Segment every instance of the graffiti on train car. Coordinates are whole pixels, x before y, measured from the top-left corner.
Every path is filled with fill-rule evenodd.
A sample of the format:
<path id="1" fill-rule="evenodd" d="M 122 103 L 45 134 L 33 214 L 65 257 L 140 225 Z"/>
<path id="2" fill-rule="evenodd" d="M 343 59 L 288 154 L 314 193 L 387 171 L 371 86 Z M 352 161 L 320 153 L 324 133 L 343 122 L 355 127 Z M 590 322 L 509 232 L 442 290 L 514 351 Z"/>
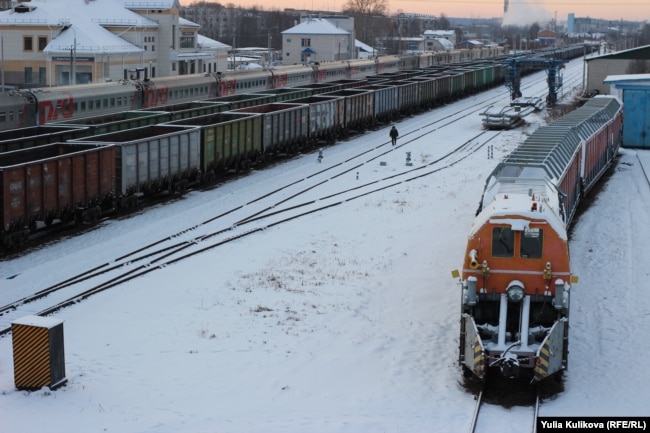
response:
<path id="1" fill-rule="evenodd" d="M 44 124 L 44 123 L 69 119 L 73 117 L 74 113 L 74 99 L 72 95 L 67 95 L 69 96 L 56 100 L 43 100 L 38 102 L 40 124 Z"/>
<path id="2" fill-rule="evenodd" d="M 237 82 L 235 78 L 231 80 L 219 81 L 218 86 L 218 96 L 225 96 L 232 95 L 236 94 L 237 86 Z"/>
<path id="3" fill-rule="evenodd" d="M 169 89 L 167 85 L 162 85 L 159 87 L 153 88 L 149 88 L 145 89 L 143 94 L 144 99 L 143 103 L 145 108 L 150 108 L 155 107 L 160 105 L 164 105 L 168 102 Z"/>
<path id="4" fill-rule="evenodd" d="M 278 88 L 287 87 L 288 85 L 288 74 L 284 73 L 280 74 L 275 74 L 273 77 L 274 88 Z"/>

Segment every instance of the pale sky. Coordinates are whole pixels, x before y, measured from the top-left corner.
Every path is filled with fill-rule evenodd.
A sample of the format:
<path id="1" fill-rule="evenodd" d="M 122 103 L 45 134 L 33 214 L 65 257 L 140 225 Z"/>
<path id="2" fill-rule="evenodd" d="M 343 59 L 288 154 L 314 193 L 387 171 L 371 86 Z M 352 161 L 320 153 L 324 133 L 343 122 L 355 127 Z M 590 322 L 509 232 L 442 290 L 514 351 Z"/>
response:
<path id="1" fill-rule="evenodd" d="M 519 15 L 528 19 L 534 16 L 536 21 L 542 21 L 553 18 L 556 12 L 559 22 L 566 21 L 568 13 L 573 12 L 576 17 L 586 17 L 616 20 L 650 21 L 650 3 L 646 0 L 621 0 L 617 2 L 610 0 L 509 0 L 509 13 L 511 20 Z M 504 0 L 449 0 L 445 1 L 429 0 L 388 0 L 390 13 L 407 12 L 428 14 L 437 16 L 443 13 L 448 17 L 469 17 L 482 18 L 503 17 L 504 9 Z M 265 2 L 261 0 L 218 0 L 223 5 L 232 4 L 242 7 L 257 6 L 261 9 L 281 9 L 288 8 L 339 12 L 347 0 L 284 0 L 273 2 Z M 180 0 L 184 4 L 189 4 L 196 0 Z"/>

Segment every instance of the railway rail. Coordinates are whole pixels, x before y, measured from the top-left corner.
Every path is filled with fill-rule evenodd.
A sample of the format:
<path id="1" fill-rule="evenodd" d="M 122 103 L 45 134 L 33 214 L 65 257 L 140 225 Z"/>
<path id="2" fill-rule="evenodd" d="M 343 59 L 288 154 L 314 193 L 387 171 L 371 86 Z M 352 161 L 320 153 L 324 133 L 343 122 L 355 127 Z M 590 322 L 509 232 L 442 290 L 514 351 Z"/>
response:
<path id="1" fill-rule="evenodd" d="M 12 330 L 6 322 L 11 320 L 12 312 L 23 311 L 22 307 L 56 294 L 58 301 L 39 311 L 32 309 L 29 314 L 46 316 L 96 294 L 163 267 L 295 219 L 358 199 L 388 188 L 439 172 L 456 164 L 482 148 L 486 144 L 501 133 L 496 131 L 483 131 L 452 151 L 431 162 L 363 184 L 293 204 L 289 203 L 322 185 L 355 170 L 360 166 L 378 158 L 386 152 L 375 155 L 365 162 L 347 167 L 297 191 L 262 208 L 253 209 L 251 214 L 237 217 L 239 211 L 251 207 L 302 182 L 298 181 L 252 200 L 244 205 L 230 209 L 201 223 L 120 256 L 112 261 L 104 263 L 0 308 L 0 336 L 8 333 Z M 199 227 L 209 230 L 184 240 L 180 238 L 197 231 Z M 339 166 L 335 165 L 312 175 L 316 177 Z M 216 222 L 222 222 L 217 228 L 210 228 Z M 224 223 L 228 216 L 236 217 Z M 83 283 L 91 286 L 78 288 Z M 101 277 L 105 277 L 102 282 L 96 283 Z M 476 139 L 487 136 L 480 142 Z M 389 145 L 385 143 L 378 147 Z"/>
<path id="2" fill-rule="evenodd" d="M 418 128 L 403 134 L 398 145 L 392 148 L 387 141 L 368 149 L 356 151 L 341 161 L 251 200 L 242 205 L 235 206 L 182 231 L 158 240 L 104 263 L 10 303 L 0 308 L 0 336 L 10 333 L 10 319 L 18 314 L 47 315 L 108 289 L 155 270 L 200 253 L 295 219 L 358 199 L 388 188 L 439 172 L 456 164 L 482 148 L 504 131 L 481 131 L 446 153 L 436 156 L 433 160 L 393 174 L 357 184 L 352 187 L 346 186 L 315 198 L 305 196 L 316 191 L 321 186 L 352 175 L 362 166 L 374 163 L 385 155 L 407 148 L 409 142 L 420 139 L 481 110 L 495 99 L 502 97 L 501 93 L 496 96 L 478 101 L 468 101 L 465 107 Z"/>
<path id="3" fill-rule="evenodd" d="M 193 183 L 213 182 L 222 170 L 224 175 L 218 180 L 225 180 L 228 170 L 248 169 L 255 162 L 265 161 L 267 156 L 290 150 L 305 132 L 302 128 L 284 142 L 272 139 L 273 134 L 264 135 L 264 154 L 255 154 L 261 144 L 260 117 L 253 119 L 254 114 L 241 114 L 244 118 L 231 114 L 199 116 L 196 122 L 181 120 L 134 128 L 132 133 L 121 129 L 117 132 L 70 140 L 71 145 L 44 146 L 37 158 L 30 151 L 17 154 L 14 161 L 5 161 L 10 166 L 17 164 L 39 171 L 44 163 L 33 163 L 29 157 L 49 164 L 63 155 L 68 164 L 84 166 L 76 152 L 82 152 L 90 162 L 98 160 L 99 152 L 103 153 L 101 161 L 115 160 L 113 165 L 103 161 L 101 166 L 87 165 L 85 177 L 93 180 L 75 186 L 76 206 L 64 201 L 53 206 L 53 192 L 43 186 L 45 193 L 35 195 L 21 189 L 11 191 L 15 202 L 14 211 L 5 214 L 2 244 L 8 249 L 17 250 L 41 234 L 40 226 L 49 228 L 56 219 L 56 226 L 87 223 L 94 225 L 104 213 L 129 212 L 138 206 L 138 193 L 156 197 L 156 193 L 183 192 Z M 223 150 L 225 156 L 212 158 L 211 154 L 220 155 L 218 142 L 213 143 L 211 137 L 231 134 L 230 121 L 236 122 L 233 127 L 241 135 L 253 134 L 251 141 L 231 155 L 229 150 Z M 276 104 L 273 109 L 267 104 L 264 109 L 273 111 L 281 106 L 290 111 L 267 120 L 286 122 L 293 115 L 306 116 L 307 107 Z M 125 163 L 125 159 L 116 157 L 121 152 L 134 153 L 136 149 L 153 149 L 145 156 L 140 156 L 141 166 L 138 171 Z M 158 138 L 175 143 L 188 140 L 191 144 L 188 159 L 176 143 L 168 149 L 157 144 Z M 149 169 L 147 162 L 158 158 L 170 161 L 170 166 L 159 170 L 152 161 Z M 56 181 L 63 188 L 68 189 L 68 176 L 59 175 Z M 19 169 L 13 168 L 2 175 L 19 177 Z M 31 180 L 15 181 L 16 185 L 33 185 Z M 103 143 L 120 143 L 115 148 L 105 147 Z M 501 97 L 491 98 L 498 101 L 508 97 L 504 90 Z M 410 109 L 400 106 L 401 114 L 410 113 Z M 313 142 L 309 141 L 302 150 L 310 150 Z M 146 198 L 147 204 L 154 203 L 157 199 Z M 408 89 L 416 90 L 415 83 L 410 83 Z M 348 132 L 354 130 L 353 124 L 346 126 Z M 355 99 L 354 105 L 360 104 L 360 100 Z M 94 189 L 95 180 L 100 187 Z M 370 94 L 364 94 L 364 102 Z M 115 179 L 113 184 L 106 179 Z M 36 190 L 36 185 L 29 188 Z M 35 181 L 41 178 L 34 176 Z"/>
<path id="4" fill-rule="evenodd" d="M 650 178 L 646 169 L 646 168 L 641 160 L 637 154 L 636 156 L 639 163 L 647 183 L 650 188 Z M 650 170 L 650 167 L 647 168 Z"/>
<path id="5" fill-rule="evenodd" d="M 482 388 L 476 396 L 475 395 L 476 403 L 468 432 L 471 433 L 480 433 L 484 431 L 494 431 L 495 429 L 494 421 L 495 417 L 485 417 L 490 419 L 483 422 L 479 422 L 481 414 L 481 410 L 484 409 L 484 391 Z M 535 401 L 531 408 L 532 410 L 532 422 L 530 425 L 530 431 L 533 433 L 537 433 L 537 420 L 539 413 L 539 409 L 541 402 L 540 391 L 537 389 Z M 507 419 L 508 424 L 515 422 L 522 427 L 521 433 L 525 432 L 524 414 L 516 414 L 520 417 L 516 421 L 512 419 L 513 417 L 511 412 L 506 415 L 498 413 L 503 419 Z M 501 407 L 492 405 L 491 408 L 495 411 L 500 412 L 505 409 Z"/>

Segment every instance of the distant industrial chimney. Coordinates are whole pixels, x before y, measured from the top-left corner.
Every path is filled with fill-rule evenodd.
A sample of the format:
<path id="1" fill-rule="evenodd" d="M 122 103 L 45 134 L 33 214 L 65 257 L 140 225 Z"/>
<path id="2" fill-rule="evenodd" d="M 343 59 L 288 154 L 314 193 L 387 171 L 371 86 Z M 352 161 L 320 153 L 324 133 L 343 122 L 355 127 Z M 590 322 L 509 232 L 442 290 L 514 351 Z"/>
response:
<path id="1" fill-rule="evenodd" d="M 508 10 L 509 0 L 504 0 L 504 12 L 505 14 Z"/>

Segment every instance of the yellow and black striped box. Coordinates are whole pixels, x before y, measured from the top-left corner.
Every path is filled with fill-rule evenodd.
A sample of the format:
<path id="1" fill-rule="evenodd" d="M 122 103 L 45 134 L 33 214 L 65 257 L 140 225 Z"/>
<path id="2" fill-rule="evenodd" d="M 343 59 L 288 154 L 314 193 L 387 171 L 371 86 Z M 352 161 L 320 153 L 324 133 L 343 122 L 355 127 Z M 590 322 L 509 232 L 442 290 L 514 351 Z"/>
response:
<path id="1" fill-rule="evenodd" d="M 14 374 L 15 384 L 18 389 L 32 390 L 47 386 L 53 389 L 64 384 L 67 380 L 65 376 L 63 321 L 58 319 L 38 316 L 27 316 L 12 322 L 12 335 L 14 362 Z"/>

